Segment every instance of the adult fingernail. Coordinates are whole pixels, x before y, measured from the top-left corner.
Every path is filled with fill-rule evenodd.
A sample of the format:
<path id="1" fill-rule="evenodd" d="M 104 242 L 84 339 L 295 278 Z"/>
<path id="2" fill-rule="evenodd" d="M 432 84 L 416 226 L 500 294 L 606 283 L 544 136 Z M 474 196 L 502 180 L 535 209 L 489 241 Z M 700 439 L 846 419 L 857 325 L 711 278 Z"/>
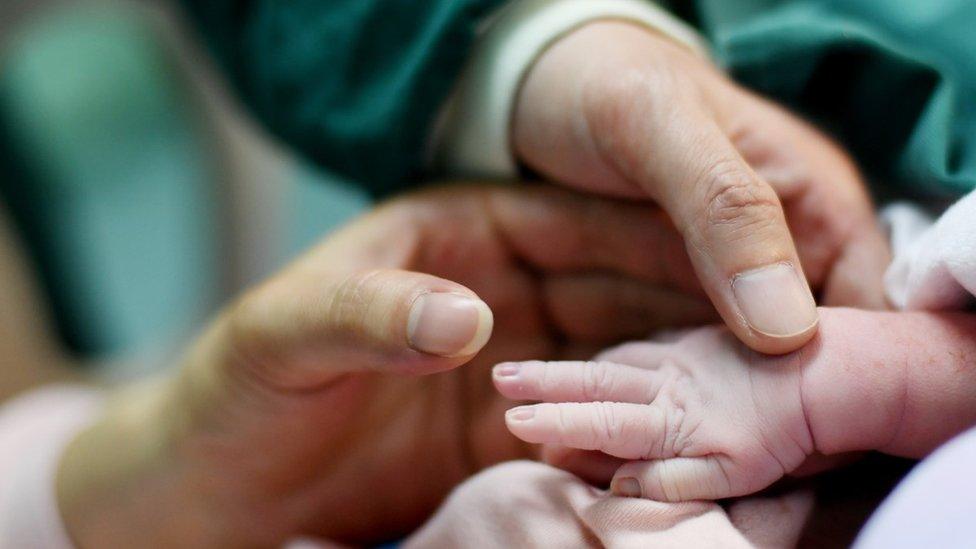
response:
<path id="1" fill-rule="evenodd" d="M 496 378 L 514 378 L 518 377 L 521 368 L 519 364 L 513 363 L 504 363 L 496 366 L 494 369 L 494 374 Z"/>
<path id="2" fill-rule="evenodd" d="M 733 292 L 739 308 L 752 329 L 767 336 L 778 337 L 790 337 L 807 331 L 817 323 L 818 317 L 815 302 L 810 291 L 801 274 L 790 263 L 779 263 L 773 265 L 741 273 L 734 278 L 732 284 Z"/>
<path id="3" fill-rule="evenodd" d="M 522 422 L 533 419 L 535 415 L 535 411 L 533 407 L 529 406 L 524 406 L 511 409 L 506 412 L 507 419 L 511 421 Z"/>
<path id="4" fill-rule="evenodd" d="M 411 347 L 422 352 L 447 357 L 471 355 L 481 349 L 490 337 L 493 323 L 492 311 L 482 300 L 463 295 L 450 293 L 428 293 L 417 298 L 413 304 L 409 314 L 407 330 L 408 340 Z"/>
<path id="5" fill-rule="evenodd" d="M 640 483 L 634 478 L 626 477 L 622 478 L 616 479 L 612 482 L 611 490 L 615 495 L 625 497 L 641 497 L 642 491 Z"/>

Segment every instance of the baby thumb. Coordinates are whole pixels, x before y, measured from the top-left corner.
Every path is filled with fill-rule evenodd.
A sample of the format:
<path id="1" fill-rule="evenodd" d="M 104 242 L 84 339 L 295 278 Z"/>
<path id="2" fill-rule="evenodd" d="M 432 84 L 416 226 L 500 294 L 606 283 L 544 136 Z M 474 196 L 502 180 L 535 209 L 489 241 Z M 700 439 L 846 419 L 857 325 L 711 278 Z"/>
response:
<path id="1" fill-rule="evenodd" d="M 713 455 L 699 457 L 681 457 L 666 459 L 628 462 L 618 469 L 611 484 L 611 490 L 615 495 L 627 497 L 638 497 L 667 502 L 677 502 L 693 500 L 713 500 L 725 498 L 735 495 L 732 481 L 727 474 L 728 466 L 720 461 L 724 457 Z"/>

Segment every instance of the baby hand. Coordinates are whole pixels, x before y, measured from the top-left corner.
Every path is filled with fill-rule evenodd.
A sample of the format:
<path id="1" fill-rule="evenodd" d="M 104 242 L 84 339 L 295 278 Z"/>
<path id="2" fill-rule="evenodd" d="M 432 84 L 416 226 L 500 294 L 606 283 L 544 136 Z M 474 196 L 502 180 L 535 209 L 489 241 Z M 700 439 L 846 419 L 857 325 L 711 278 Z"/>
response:
<path id="1" fill-rule="evenodd" d="M 757 492 L 798 467 L 814 450 L 814 441 L 805 417 L 801 393 L 801 364 L 798 356 L 768 357 L 748 350 L 725 329 L 705 328 L 687 332 L 670 343 L 641 342 L 627 344 L 605 352 L 590 362 L 528 362 L 499 364 L 494 371 L 495 385 L 507 398 L 544 401 L 508 410 L 506 418 L 511 433 L 529 443 L 552 443 L 585 450 L 596 450 L 631 461 L 618 468 L 611 486 L 615 494 L 669 501 L 724 498 Z"/>

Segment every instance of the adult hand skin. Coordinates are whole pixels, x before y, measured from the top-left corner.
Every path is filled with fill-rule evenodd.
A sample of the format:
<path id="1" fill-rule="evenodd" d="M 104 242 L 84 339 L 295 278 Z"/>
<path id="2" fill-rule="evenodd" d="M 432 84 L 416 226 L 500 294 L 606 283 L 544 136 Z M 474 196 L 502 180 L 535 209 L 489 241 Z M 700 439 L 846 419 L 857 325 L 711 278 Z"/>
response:
<path id="1" fill-rule="evenodd" d="M 697 324 L 718 318 L 704 297 L 675 291 L 692 271 L 677 234 L 661 211 L 647 205 L 599 199 L 552 187 L 471 187 L 437 189 L 397 200 L 353 223 L 223 312 L 191 349 L 179 372 L 119 394 L 100 421 L 73 441 L 60 462 L 58 501 L 69 532 L 80 547 L 197 547 L 278 546 L 294 536 L 307 535 L 360 544 L 392 540 L 420 525 L 452 487 L 478 469 L 503 460 L 530 456 L 530 449 L 506 433 L 502 414 L 509 404 L 494 393 L 490 381 L 490 366 L 504 360 L 590 356 L 600 346 L 669 325 Z"/>
<path id="2" fill-rule="evenodd" d="M 803 346 L 816 332 L 817 313 L 809 285 L 822 291 L 824 304 L 883 308 L 882 277 L 889 260 L 886 245 L 874 220 L 871 204 L 856 168 L 840 149 L 811 127 L 733 83 L 714 66 L 669 39 L 638 26 L 622 22 L 600 21 L 583 26 L 552 45 L 532 67 L 523 85 L 513 119 L 513 146 L 521 161 L 549 179 L 578 188 L 613 195 L 654 199 L 669 215 L 683 237 L 699 282 L 732 332 L 751 349 L 767 353 L 785 353 Z"/>

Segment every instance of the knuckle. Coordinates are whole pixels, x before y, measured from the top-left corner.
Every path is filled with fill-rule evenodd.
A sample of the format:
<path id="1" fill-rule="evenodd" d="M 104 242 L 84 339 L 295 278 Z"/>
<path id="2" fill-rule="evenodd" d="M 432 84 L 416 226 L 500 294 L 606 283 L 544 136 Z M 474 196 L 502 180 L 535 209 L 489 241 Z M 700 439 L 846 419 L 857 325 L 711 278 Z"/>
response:
<path id="1" fill-rule="evenodd" d="M 334 329 L 341 332 L 355 329 L 360 326 L 370 299 L 367 289 L 372 282 L 380 276 L 378 271 L 369 271 L 351 274 L 339 282 L 328 300 L 326 316 Z"/>
<path id="2" fill-rule="evenodd" d="M 622 437 L 622 426 L 615 416 L 613 403 L 601 402 L 596 408 L 596 413 L 594 425 L 594 438 L 598 441 L 603 441 L 604 444 L 611 446 L 624 442 L 624 437 Z"/>
<path id="3" fill-rule="evenodd" d="M 574 256 L 590 253 L 601 248 L 606 239 L 606 219 L 607 211 L 603 204 L 595 200 L 588 200 L 575 203 L 577 215 L 569 230 L 562 234 L 566 238 L 568 251 Z"/>
<path id="4" fill-rule="evenodd" d="M 336 334 L 357 335 L 385 333 L 387 327 L 384 322 L 394 322 L 401 311 L 389 311 L 379 305 L 384 295 L 401 297 L 417 294 L 417 282 L 386 269 L 372 269 L 355 272 L 339 280 L 330 290 L 321 295 L 322 304 L 316 304 L 311 298 L 306 308 L 324 311 L 325 328 Z M 406 307 L 408 303 L 397 300 L 398 305 Z"/>
<path id="5" fill-rule="evenodd" d="M 554 374 L 553 369 L 553 365 L 550 363 L 542 361 L 534 361 L 530 364 L 537 365 L 539 368 L 537 374 L 537 385 L 539 390 L 544 393 L 548 393 L 554 389 L 553 385 L 552 376 Z"/>
<path id="6" fill-rule="evenodd" d="M 603 249 L 606 245 L 607 239 L 607 219 L 616 213 L 616 209 L 608 203 L 600 200 L 587 199 L 579 205 L 582 210 L 578 219 L 580 234 L 579 243 L 586 247 L 578 251 L 587 252 Z"/>
<path id="7" fill-rule="evenodd" d="M 556 430 L 571 446 L 582 437 L 588 436 L 585 426 L 585 422 L 581 422 L 574 412 L 577 412 L 564 404 L 553 404 L 552 406 L 555 413 L 552 420 Z"/>
<path id="8" fill-rule="evenodd" d="M 257 382 L 277 389 L 291 387 L 295 381 L 290 375 L 292 358 L 287 325 L 288 320 L 277 306 L 278 299 L 272 287 L 265 286 L 248 292 L 229 309 L 225 316 L 226 340 L 223 349 L 227 360 L 219 360 L 214 363 L 218 369 L 222 369 L 233 378 L 246 378 L 248 383 Z"/>
<path id="9" fill-rule="evenodd" d="M 783 212 L 778 198 L 772 188 L 760 182 L 734 161 L 723 161 L 710 166 L 700 178 L 699 185 L 704 194 L 704 210 L 703 221 L 709 230 L 716 228 L 730 229 L 743 235 L 779 224 Z"/>
<path id="10" fill-rule="evenodd" d="M 672 455 L 680 455 L 687 447 L 690 443 L 691 434 L 687 430 L 686 422 L 687 416 L 683 406 L 675 402 L 669 414 L 666 429 L 666 446 Z"/>
<path id="11" fill-rule="evenodd" d="M 646 458 L 650 458 L 654 456 L 666 456 L 666 450 L 667 440 L 669 436 L 669 413 L 668 406 L 662 404 L 657 400 L 651 406 L 652 414 L 649 424 L 654 426 L 654 428 L 645 430 L 641 443 L 642 455 Z"/>
<path id="12" fill-rule="evenodd" d="M 552 409 L 556 412 L 551 420 L 554 424 L 557 431 L 565 435 L 572 432 L 572 425 L 567 416 L 566 411 L 564 406 L 560 404 L 554 404 Z M 545 409 L 545 404 L 538 406 L 542 409 Z"/>
<path id="13" fill-rule="evenodd" d="M 584 371 L 583 394 L 584 399 L 588 401 L 598 400 L 609 394 L 612 394 L 612 376 L 608 364 L 604 362 L 596 362 L 588 365 Z"/>

